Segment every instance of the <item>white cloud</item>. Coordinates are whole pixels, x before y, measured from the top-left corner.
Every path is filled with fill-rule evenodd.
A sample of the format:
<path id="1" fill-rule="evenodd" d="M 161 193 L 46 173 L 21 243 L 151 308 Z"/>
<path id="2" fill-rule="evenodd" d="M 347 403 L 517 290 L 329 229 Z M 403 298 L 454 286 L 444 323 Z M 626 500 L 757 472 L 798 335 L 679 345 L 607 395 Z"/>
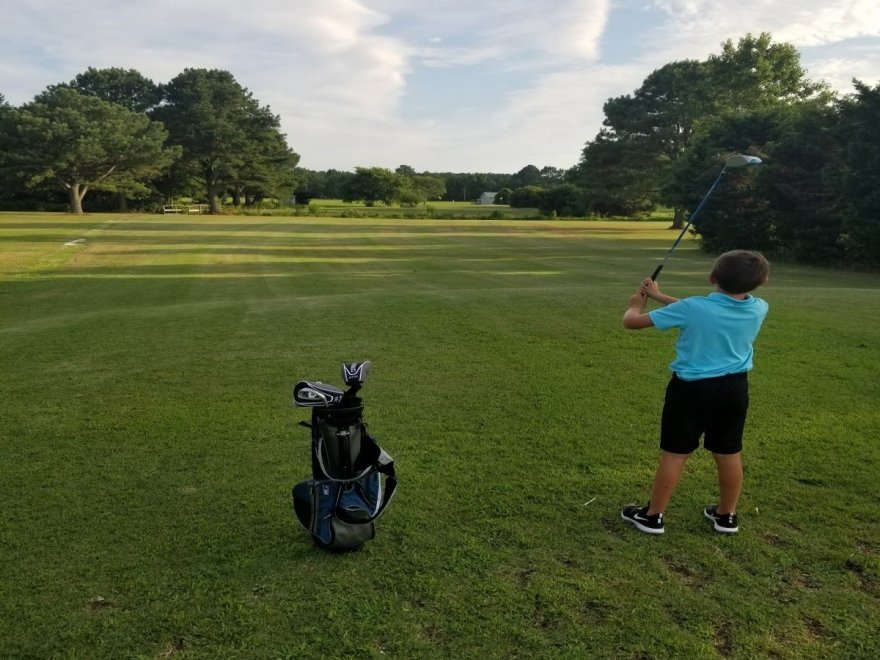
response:
<path id="1" fill-rule="evenodd" d="M 332 137 L 333 123 L 384 121 L 394 115 L 396 104 L 403 91 L 408 68 L 409 48 L 401 41 L 374 33 L 388 18 L 354 0 L 302 0 L 295 5 L 281 0 L 254 0 L 244 12 L 238 2 L 195 0 L 185 3 L 163 0 L 113 7 L 100 0 L 35 3 L 22 13 L 13 12 L 0 31 L 6 63 L 15 43 L 21 59 L 29 49 L 26 75 L 4 75 L 0 87 L 12 102 L 23 103 L 48 85 L 69 80 L 89 66 L 134 68 L 157 82 L 166 82 L 187 67 L 226 68 L 264 104 L 283 114 L 292 147 L 303 153 L 298 136 L 301 122 Z M 30 40 L 38 24 L 40 38 Z M 8 66 L 13 70 L 23 65 Z"/>
<path id="2" fill-rule="evenodd" d="M 511 1 L 500 4 L 492 14 L 486 17 L 481 32 L 490 43 L 503 44 L 511 51 L 534 51 L 551 55 L 592 59 L 598 55 L 600 40 L 605 27 L 610 9 L 610 2 L 606 0 L 569 0 L 550 4 L 538 3 L 529 0 Z"/>
<path id="3" fill-rule="evenodd" d="M 672 16 L 687 16 L 696 15 L 703 7 L 706 3 L 700 0 L 655 0 L 654 5 L 668 14 Z"/>
<path id="4" fill-rule="evenodd" d="M 493 169 L 487 165 L 497 159 L 497 151 L 501 148 L 507 155 L 508 167 L 500 171 L 517 171 L 528 163 L 540 167 L 546 165 L 567 168 L 577 163 L 586 141 L 593 139 L 601 126 L 604 117 L 602 106 L 609 97 L 627 93 L 639 86 L 645 75 L 644 69 L 639 65 L 625 65 L 611 66 L 595 64 L 572 71 L 562 71 L 542 77 L 533 85 L 511 92 L 501 107 L 487 119 L 486 125 L 493 127 L 493 137 L 489 140 L 474 134 L 471 156 L 475 161 L 486 165 L 485 169 Z"/>
<path id="5" fill-rule="evenodd" d="M 653 3 L 668 14 L 668 20 L 653 31 L 661 53 L 683 52 L 685 57 L 703 57 L 709 53 L 718 51 L 720 42 L 731 39 L 735 42 L 747 33 L 769 32 L 777 42 L 791 42 L 798 48 L 835 43 L 863 36 L 880 37 L 880 4 L 875 0 L 852 0 L 829 3 L 807 0 L 777 0 L 769 3 L 756 0 L 741 0 L 735 3 L 720 3 L 713 0 L 672 0 Z"/>
<path id="6" fill-rule="evenodd" d="M 720 50 L 720 42 L 769 30 L 775 41 L 789 41 L 799 48 L 810 78 L 827 80 L 836 88 L 851 92 L 852 76 L 876 85 L 880 76 L 880 7 L 878 0 L 828 3 L 810 0 L 716 2 L 712 0 L 546 0 L 440 0 L 428 3 L 388 0 L 252 0 L 245 5 L 233 0 L 143 0 L 133 4 L 112 0 L 12 0 L 0 25 L 0 90 L 11 103 L 25 103 L 48 85 L 69 80 L 89 66 L 134 68 L 157 82 L 166 82 L 188 67 L 226 68 L 264 104 L 280 115 L 291 146 L 302 155 L 304 167 L 348 169 L 360 164 L 389 166 L 407 163 L 419 169 L 516 171 L 526 164 L 568 166 L 575 163 L 583 146 L 601 127 L 603 102 L 609 97 L 632 92 L 651 71 L 674 59 L 703 58 Z M 450 85 L 478 77 L 482 98 L 473 98 Z M 604 63 L 601 49 L 613 26 L 615 66 Z M 626 30 L 619 22 L 639 12 L 649 26 Z M 445 80 L 444 98 L 433 99 L 430 81 Z M 403 118 L 417 97 L 419 121 Z M 438 77 L 415 80 L 427 70 Z"/>
<path id="7" fill-rule="evenodd" d="M 856 79 L 870 86 L 880 85 L 880 53 L 874 51 L 868 58 L 845 57 L 826 59 L 813 65 L 807 64 L 808 74 L 811 79 L 823 80 L 829 83 L 832 88 L 843 94 L 851 93 L 855 90 L 851 80 Z"/>
<path id="8" fill-rule="evenodd" d="M 493 62 L 504 62 L 506 55 L 505 49 L 499 45 L 490 45 L 471 47 L 449 47 L 432 45 L 418 50 L 418 57 L 421 63 L 431 67 L 448 68 L 471 66 Z"/>
<path id="9" fill-rule="evenodd" d="M 528 56 L 542 61 L 554 57 L 593 58 L 597 56 L 599 43 L 611 6 L 610 0 L 558 0 L 538 4 L 531 0 L 485 0 L 481 3 L 470 0 L 449 0 L 433 3 L 415 3 L 396 0 L 376 0 L 370 3 L 405 24 L 405 34 L 410 44 L 423 48 L 421 54 L 431 66 L 451 66 L 472 65 L 482 62 L 503 62 Z"/>
<path id="10" fill-rule="evenodd" d="M 792 19 L 785 25 L 781 25 L 774 34 L 779 40 L 791 42 L 800 47 L 813 46 L 834 43 L 858 37 L 880 35 L 880 4 L 876 1 L 853 0 L 849 2 L 837 2 L 828 6 L 812 7 L 804 7 L 804 3 L 791 3 Z"/>

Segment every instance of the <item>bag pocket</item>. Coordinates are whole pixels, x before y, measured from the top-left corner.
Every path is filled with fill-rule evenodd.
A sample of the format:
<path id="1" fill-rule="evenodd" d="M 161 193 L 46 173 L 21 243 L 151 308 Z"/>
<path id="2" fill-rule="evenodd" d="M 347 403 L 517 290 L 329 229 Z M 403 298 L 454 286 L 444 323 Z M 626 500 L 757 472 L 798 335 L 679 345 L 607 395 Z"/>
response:
<path id="1" fill-rule="evenodd" d="M 331 531 L 332 542 L 326 545 L 326 549 L 336 551 L 357 550 L 367 541 L 372 540 L 375 536 L 375 526 L 373 522 L 362 524 L 350 524 L 338 518 L 334 517 L 329 520 Z"/>
<path id="2" fill-rule="evenodd" d="M 325 549 L 342 551 L 356 549 L 375 536 L 375 527 L 371 519 L 373 503 L 363 495 L 363 488 L 357 484 L 347 488 L 342 484 L 329 480 L 316 480 L 312 479 L 297 484 L 292 491 L 294 511 L 301 524 L 311 533 L 315 543 Z M 363 479 L 371 482 L 372 474 Z"/>
<path id="3" fill-rule="evenodd" d="M 338 517 L 347 522 L 355 524 L 372 520 L 376 514 L 381 497 L 381 480 L 378 472 L 373 472 L 352 483 L 341 491 L 336 512 Z"/>

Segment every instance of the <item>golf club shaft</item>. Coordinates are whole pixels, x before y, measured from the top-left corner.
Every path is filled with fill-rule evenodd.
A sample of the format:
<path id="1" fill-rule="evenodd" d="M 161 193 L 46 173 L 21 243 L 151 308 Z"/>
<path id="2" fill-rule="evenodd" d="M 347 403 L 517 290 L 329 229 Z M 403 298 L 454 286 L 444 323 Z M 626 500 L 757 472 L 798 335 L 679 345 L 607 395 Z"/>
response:
<path id="1" fill-rule="evenodd" d="M 697 207 L 690 216 L 687 222 L 679 235 L 673 244 L 651 276 L 651 280 L 655 280 L 662 270 L 665 264 L 695 219 L 703 208 L 709 198 L 719 184 L 727 169 L 725 166 Z"/>
<path id="2" fill-rule="evenodd" d="M 688 221 L 675 241 L 670 249 L 666 254 L 663 260 L 657 267 L 651 276 L 651 280 L 656 280 L 657 277 L 662 270 L 666 262 L 685 234 L 690 226 L 694 215 L 696 215 L 696 211 Z"/>

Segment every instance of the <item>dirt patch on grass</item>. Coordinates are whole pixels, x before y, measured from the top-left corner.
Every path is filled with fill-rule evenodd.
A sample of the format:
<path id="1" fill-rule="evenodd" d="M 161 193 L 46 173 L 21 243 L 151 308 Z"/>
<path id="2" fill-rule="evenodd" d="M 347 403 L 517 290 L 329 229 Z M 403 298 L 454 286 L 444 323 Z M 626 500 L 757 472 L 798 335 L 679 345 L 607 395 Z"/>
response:
<path id="1" fill-rule="evenodd" d="M 880 550 L 878 548 L 878 544 L 868 541 L 860 541 L 856 544 L 859 551 L 865 554 L 876 555 Z"/>
<path id="2" fill-rule="evenodd" d="M 601 518 L 601 523 L 608 533 L 617 538 L 622 538 L 626 525 L 627 524 L 618 517 L 606 517 Z"/>
<path id="3" fill-rule="evenodd" d="M 541 597 L 541 594 L 535 594 L 533 618 L 535 626 L 540 629 L 544 630 L 554 626 L 556 623 L 556 618 L 553 613 Z"/>
<path id="4" fill-rule="evenodd" d="M 500 568 L 496 573 L 501 579 L 505 580 L 519 588 L 525 587 L 529 585 L 533 576 L 538 570 L 534 567 L 510 567 L 506 566 Z"/>
<path id="5" fill-rule="evenodd" d="M 731 624 L 728 622 L 723 622 L 716 626 L 713 640 L 713 644 L 718 654 L 724 657 L 729 657 L 732 653 L 733 647 L 731 633 Z"/>
<path id="6" fill-rule="evenodd" d="M 184 637 L 175 637 L 158 655 L 159 658 L 170 658 L 184 651 L 186 645 Z"/>
<path id="7" fill-rule="evenodd" d="M 693 568 L 689 566 L 686 562 L 674 557 L 663 557 L 663 560 L 669 572 L 687 585 L 691 585 L 697 577 L 697 575 Z"/>
<path id="8" fill-rule="evenodd" d="M 819 621 L 811 617 L 804 617 L 803 622 L 805 633 L 808 638 L 815 642 L 825 641 L 828 635 L 828 634 L 823 624 Z"/>
<path id="9" fill-rule="evenodd" d="M 789 582 L 791 585 L 801 589 L 814 591 L 819 589 L 821 585 L 817 579 L 810 573 L 802 571 L 795 571 L 789 578 Z"/>
<path id="10" fill-rule="evenodd" d="M 600 623 L 606 621 L 615 608 L 613 604 L 598 598 L 594 598 L 583 603 L 579 608 L 581 613 L 592 623 Z"/>
<path id="11" fill-rule="evenodd" d="M 770 532 L 764 532 L 759 536 L 763 541 L 772 546 L 777 546 L 782 544 L 782 540 L 780 536 L 774 533 Z"/>
<path id="12" fill-rule="evenodd" d="M 878 589 L 878 583 L 877 576 L 870 568 L 865 566 L 859 562 L 849 558 L 844 565 L 847 570 L 855 574 L 859 581 L 859 588 L 865 592 L 873 595 L 877 595 Z"/>

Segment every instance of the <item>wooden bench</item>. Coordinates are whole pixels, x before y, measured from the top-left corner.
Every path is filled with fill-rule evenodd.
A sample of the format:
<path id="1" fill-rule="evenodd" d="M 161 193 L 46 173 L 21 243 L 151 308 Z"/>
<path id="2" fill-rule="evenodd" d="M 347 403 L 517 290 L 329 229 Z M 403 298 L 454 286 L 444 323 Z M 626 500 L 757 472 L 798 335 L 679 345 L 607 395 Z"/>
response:
<path id="1" fill-rule="evenodd" d="M 202 214 L 207 213 L 208 206 L 204 204 L 190 204 L 187 209 L 188 214 Z"/>
<path id="2" fill-rule="evenodd" d="M 178 214 L 182 213 L 182 208 L 178 206 L 174 205 L 164 205 L 162 208 L 162 214 Z"/>

